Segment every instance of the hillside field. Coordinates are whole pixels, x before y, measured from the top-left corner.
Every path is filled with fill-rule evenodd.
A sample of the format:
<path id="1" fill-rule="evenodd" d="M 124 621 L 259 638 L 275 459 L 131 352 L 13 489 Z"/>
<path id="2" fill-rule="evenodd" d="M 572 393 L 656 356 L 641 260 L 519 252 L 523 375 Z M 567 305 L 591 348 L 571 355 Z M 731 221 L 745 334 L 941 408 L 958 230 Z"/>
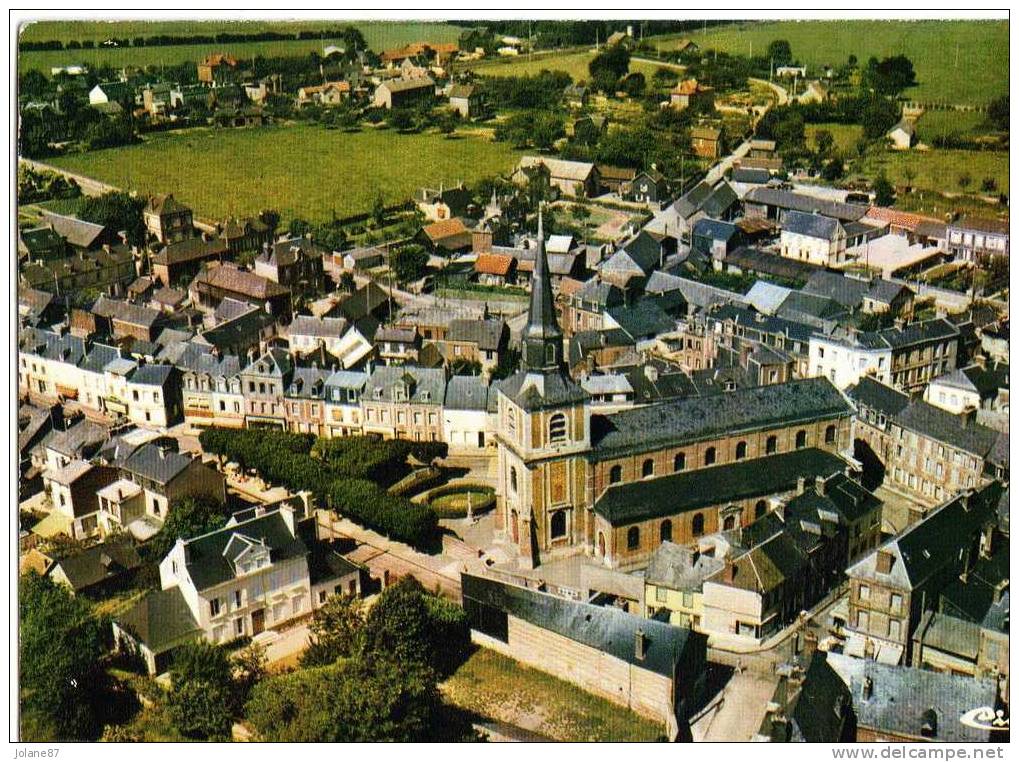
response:
<path id="1" fill-rule="evenodd" d="M 419 186 L 450 185 L 460 180 L 468 183 L 509 171 L 520 155 L 506 144 L 465 137 L 447 139 L 437 134 L 398 134 L 388 129 L 368 129 L 350 134 L 314 125 L 227 129 L 197 129 L 175 134 L 155 135 L 137 145 L 59 157 L 48 161 L 57 166 L 142 193 L 171 193 L 193 207 L 197 216 L 218 219 L 231 215 L 252 215 L 265 208 L 276 208 L 285 220 L 295 217 L 318 221 L 369 211 L 379 191 L 388 205 L 408 199 Z"/>
<path id="2" fill-rule="evenodd" d="M 334 20 L 329 21 L 275 22 L 172 21 L 76 22 L 38 22 L 25 26 L 21 31 L 21 39 L 26 41 L 67 40 L 91 40 L 100 42 L 111 37 L 128 38 L 161 34 L 214 34 L 218 32 L 245 32 L 276 31 L 292 33 L 333 29 L 350 23 L 361 31 L 372 50 L 380 51 L 414 42 L 455 42 L 462 30 L 458 27 L 441 23 L 419 22 L 375 22 Z M 321 50 L 324 46 L 337 41 L 330 39 L 248 42 L 236 43 L 33 51 L 22 52 L 19 56 L 19 68 L 37 68 L 48 74 L 51 67 L 79 63 L 96 66 L 105 64 L 116 67 L 126 66 L 171 65 L 187 61 L 197 61 L 212 52 L 225 51 L 241 58 L 257 56 L 298 56 Z"/>
<path id="3" fill-rule="evenodd" d="M 1009 60 L 1009 21 L 941 20 L 904 21 L 864 20 L 756 22 L 721 26 L 684 35 L 703 48 L 743 55 L 763 55 L 772 39 L 789 40 L 794 58 L 809 67 L 842 64 L 853 53 L 863 65 L 872 56 L 883 57 L 902 53 L 914 63 L 918 85 L 904 93 L 909 98 L 967 104 L 981 104 L 1008 92 Z M 668 49 L 670 42 L 663 39 L 659 44 L 662 50 Z"/>
<path id="4" fill-rule="evenodd" d="M 588 65 L 595 55 L 592 50 L 567 52 L 559 54 L 531 56 L 524 55 L 488 61 L 465 67 L 473 69 L 480 76 L 529 76 L 537 74 L 543 70 L 562 71 L 570 75 L 574 82 L 590 80 Z M 631 60 L 630 71 L 643 73 L 649 79 L 658 68 L 659 64 Z"/>

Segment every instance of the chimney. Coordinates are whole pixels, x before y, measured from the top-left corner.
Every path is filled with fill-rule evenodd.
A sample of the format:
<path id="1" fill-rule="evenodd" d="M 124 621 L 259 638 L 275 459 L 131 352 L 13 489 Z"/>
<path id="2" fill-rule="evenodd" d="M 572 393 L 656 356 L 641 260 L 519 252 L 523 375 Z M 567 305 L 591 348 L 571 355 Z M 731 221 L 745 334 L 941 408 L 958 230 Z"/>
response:
<path id="1" fill-rule="evenodd" d="M 964 429 L 968 427 L 970 423 L 974 422 L 977 414 L 977 408 L 973 407 L 966 407 L 959 415 L 960 426 Z"/>
<path id="2" fill-rule="evenodd" d="M 825 494 L 826 480 L 824 476 L 820 475 L 815 475 L 815 491 L 818 496 L 824 496 Z"/>
<path id="3" fill-rule="evenodd" d="M 734 562 L 730 560 L 726 560 L 726 576 L 729 582 L 732 583 L 736 580 L 738 573 L 738 569 Z"/>
<path id="4" fill-rule="evenodd" d="M 878 550 L 876 557 L 876 570 L 882 574 L 888 574 L 891 572 L 894 561 L 894 556 L 889 550 Z"/>
<path id="5" fill-rule="evenodd" d="M 873 679 L 869 676 L 865 676 L 863 681 L 862 690 L 862 694 L 863 700 L 870 700 L 873 694 Z"/>
<path id="6" fill-rule="evenodd" d="M 642 629 L 638 628 L 635 633 L 635 657 L 639 660 L 643 661 L 646 655 L 646 647 L 647 645 L 645 635 Z"/>
<path id="7" fill-rule="evenodd" d="M 797 486 L 796 495 L 803 495 L 805 491 L 806 485 L 806 477 L 800 476 L 797 480 Z"/>

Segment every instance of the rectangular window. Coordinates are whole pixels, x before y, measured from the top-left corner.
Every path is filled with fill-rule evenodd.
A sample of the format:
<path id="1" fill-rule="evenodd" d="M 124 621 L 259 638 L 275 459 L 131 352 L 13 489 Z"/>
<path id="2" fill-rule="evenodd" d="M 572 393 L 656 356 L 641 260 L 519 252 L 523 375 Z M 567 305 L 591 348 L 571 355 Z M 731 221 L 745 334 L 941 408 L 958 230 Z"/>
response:
<path id="1" fill-rule="evenodd" d="M 242 636 L 245 631 L 245 624 L 243 618 L 237 618 L 234 623 L 235 634 L 238 636 Z"/>
<path id="2" fill-rule="evenodd" d="M 858 611 L 857 614 L 857 625 L 858 629 L 865 630 L 869 627 L 869 616 L 868 612 L 864 611 Z"/>
<path id="3" fill-rule="evenodd" d="M 858 589 L 858 599 L 862 601 L 868 601 L 869 599 L 870 590 L 868 585 L 863 585 L 861 584 Z"/>
<path id="4" fill-rule="evenodd" d="M 889 620 L 888 629 L 888 634 L 889 638 L 897 640 L 901 637 L 901 622 L 898 620 Z"/>
<path id="5" fill-rule="evenodd" d="M 667 598 L 667 589 L 660 587 L 656 587 L 656 601 L 662 603 L 666 602 Z"/>
<path id="6" fill-rule="evenodd" d="M 235 608 L 241 607 L 242 603 L 242 590 L 235 590 L 234 593 L 234 604 Z"/>
<path id="7" fill-rule="evenodd" d="M 901 611 L 902 606 L 903 602 L 903 598 L 901 594 L 893 593 L 890 598 L 890 602 L 891 610 L 895 612 Z"/>
<path id="8" fill-rule="evenodd" d="M 214 598 L 209 601 L 210 611 L 210 615 L 214 617 L 219 615 L 220 611 L 220 601 L 218 598 Z"/>

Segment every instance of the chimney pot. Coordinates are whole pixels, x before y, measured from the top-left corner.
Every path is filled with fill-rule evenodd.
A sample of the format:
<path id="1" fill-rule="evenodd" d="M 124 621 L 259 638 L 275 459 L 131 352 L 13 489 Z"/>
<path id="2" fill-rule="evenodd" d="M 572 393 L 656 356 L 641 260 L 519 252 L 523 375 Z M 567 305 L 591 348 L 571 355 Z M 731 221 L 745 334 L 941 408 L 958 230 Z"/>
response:
<path id="1" fill-rule="evenodd" d="M 862 691 L 864 700 L 868 700 L 872 697 L 873 693 L 873 679 L 869 676 L 865 676 L 863 682 Z"/>

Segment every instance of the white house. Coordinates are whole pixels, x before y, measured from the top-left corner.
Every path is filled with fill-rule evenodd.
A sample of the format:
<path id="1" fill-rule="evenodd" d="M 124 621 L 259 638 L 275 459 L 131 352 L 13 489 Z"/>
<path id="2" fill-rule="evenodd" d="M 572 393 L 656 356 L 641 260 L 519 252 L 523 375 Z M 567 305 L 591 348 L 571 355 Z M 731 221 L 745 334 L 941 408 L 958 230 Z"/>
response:
<path id="1" fill-rule="evenodd" d="M 892 348 L 875 334 L 870 333 L 840 338 L 834 336 L 812 335 L 809 342 L 808 359 L 808 376 L 823 376 L 830 379 L 834 385 L 840 389 L 844 389 L 858 382 L 861 377 L 870 374 L 883 383 L 891 385 Z"/>
<path id="2" fill-rule="evenodd" d="M 891 128 L 886 135 L 891 142 L 893 150 L 907 150 L 911 148 L 914 142 L 915 136 L 915 127 L 912 122 L 902 119 Z"/>
<path id="3" fill-rule="evenodd" d="M 454 376 L 448 381 L 443 409 L 443 437 L 452 452 L 466 453 L 483 451 L 487 445 L 492 444 L 486 434 L 488 427 L 488 409 L 489 387 L 480 377 L 470 376 Z"/>
<path id="4" fill-rule="evenodd" d="M 786 212 L 782 219 L 782 229 L 780 241 L 781 256 L 823 266 L 837 266 L 846 262 L 847 235 L 845 229 L 838 219 L 815 213 L 805 213 L 791 210 Z"/>

